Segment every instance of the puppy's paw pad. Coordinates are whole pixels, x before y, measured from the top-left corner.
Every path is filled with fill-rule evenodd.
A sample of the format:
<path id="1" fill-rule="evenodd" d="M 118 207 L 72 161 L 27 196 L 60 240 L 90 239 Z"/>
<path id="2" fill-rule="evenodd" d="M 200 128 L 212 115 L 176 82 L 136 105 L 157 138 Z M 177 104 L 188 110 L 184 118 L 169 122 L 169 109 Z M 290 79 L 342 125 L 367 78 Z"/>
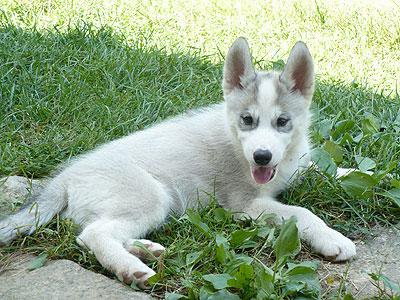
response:
<path id="1" fill-rule="evenodd" d="M 124 272 L 119 276 L 118 277 L 120 280 L 126 284 L 130 285 L 134 282 L 136 286 L 142 289 L 147 289 L 151 288 L 151 287 L 148 280 L 151 276 L 155 275 L 155 272 L 150 269 L 150 271 L 146 272 L 142 271 L 130 272 Z"/>
<path id="2" fill-rule="evenodd" d="M 147 274 L 146 272 L 142 272 L 138 271 L 139 272 L 135 272 L 133 275 L 137 278 L 140 279 L 141 278 Z"/>
<path id="3" fill-rule="evenodd" d="M 152 252 L 153 255 L 158 258 L 159 257 L 163 255 L 164 255 L 165 251 L 166 250 L 156 250 Z"/>
<path id="4" fill-rule="evenodd" d="M 154 261 L 165 254 L 165 248 L 161 245 L 157 243 L 147 240 L 136 240 L 132 239 L 125 243 L 125 247 L 130 253 L 139 258 L 148 261 Z M 150 253 L 146 251 L 141 247 L 135 245 L 135 242 L 139 242 L 143 244 L 144 246 Z"/>
<path id="5" fill-rule="evenodd" d="M 131 285 L 133 281 L 131 277 L 129 276 L 127 272 L 124 272 L 122 275 L 122 281 L 128 285 Z"/>

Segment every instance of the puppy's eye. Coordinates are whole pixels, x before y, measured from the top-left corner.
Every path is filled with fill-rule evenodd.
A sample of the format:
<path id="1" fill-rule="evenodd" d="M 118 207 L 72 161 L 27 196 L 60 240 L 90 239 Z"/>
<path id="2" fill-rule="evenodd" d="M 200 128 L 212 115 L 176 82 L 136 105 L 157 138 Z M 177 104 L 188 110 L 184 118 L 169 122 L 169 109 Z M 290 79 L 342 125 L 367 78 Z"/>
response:
<path id="1" fill-rule="evenodd" d="M 249 126 L 253 124 L 253 117 L 249 115 L 245 115 L 241 117 L 241 119 L 244 125 L 245 125 Z"/>
<path id="2" fill-rule="evenodd" d="M 289 121 L 289 119 L 281 117 L 280 116 L 277 120 L 277 124 L 279 127 L 283 127 L 286 126 Z"/>

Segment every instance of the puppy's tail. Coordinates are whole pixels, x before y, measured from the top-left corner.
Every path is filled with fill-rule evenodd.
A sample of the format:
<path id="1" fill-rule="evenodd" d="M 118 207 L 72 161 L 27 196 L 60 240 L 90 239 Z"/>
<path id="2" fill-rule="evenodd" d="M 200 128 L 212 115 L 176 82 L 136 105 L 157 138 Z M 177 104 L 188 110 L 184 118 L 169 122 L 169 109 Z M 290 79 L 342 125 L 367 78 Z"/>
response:
<path id="1" fill-rule="evenodd" d="M 59 179 L 57 177 L 48 184 L 40 194 L 34 196 L 18 211 L 0 218 L 0 244 L 8 244 L 17 237 L 32 234 L 38 228 L 49 221 L 52 217 L 63 210 L 67 205 L 67 197 L 65 189 Z"/>

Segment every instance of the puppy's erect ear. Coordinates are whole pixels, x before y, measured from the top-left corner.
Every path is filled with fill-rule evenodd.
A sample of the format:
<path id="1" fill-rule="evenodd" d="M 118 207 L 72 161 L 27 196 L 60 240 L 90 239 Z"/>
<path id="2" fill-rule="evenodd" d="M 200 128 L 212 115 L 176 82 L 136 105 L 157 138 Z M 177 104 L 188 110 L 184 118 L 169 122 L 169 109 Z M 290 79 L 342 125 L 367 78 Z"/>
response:
<path id="1" fill-rule="evenodd" d="M 314 74 L 314 66 L 312 57 L 306 45 L 302 42 L 297 42 L 294 46 L 290 53 L 287 63 L 281 75 L 280 76 L 280 80 L 287 83 L 293 92 L 299 91 L 306 99 L 310 101 L 312 97 L 314 90 L 314 83 L 315 79 Z"/>
<path id="2" fill-rule="evenodd" d="M 227 54 L 224 66 L 224 70 L 223 87 L 226 94 L 227 94 L 236 88 L 240 89 L 244 88 L 244 83 L 248 77 L 255 74 L 254 66 L 253 65 L 249 47 L 247 42 L 245 38 L 239 37 L 233 44 Z"/>

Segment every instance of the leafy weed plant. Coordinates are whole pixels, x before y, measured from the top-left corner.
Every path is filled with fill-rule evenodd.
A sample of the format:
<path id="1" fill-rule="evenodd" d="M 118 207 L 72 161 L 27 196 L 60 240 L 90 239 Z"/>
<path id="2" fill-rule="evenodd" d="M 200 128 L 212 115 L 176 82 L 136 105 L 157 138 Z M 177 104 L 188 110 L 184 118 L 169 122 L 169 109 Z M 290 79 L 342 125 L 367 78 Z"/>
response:
<path id="1" fill-rule="evenodd" d="M 311 299 L 318 299 L 321 293 L 317 274 L 315 270 L 318 262 L 293 263 L 290 259 L 300 251 L 300 245 L 295 224 L 296 220 L 292 218 L 284 224 L 279 234 L 267 220 L 272 216 L 265 216 L 257 222 L 250 220 L 239 221 L 234 219 L 234 213 L 225 210 L 215 205 L 215 200 L 211 204 L 195 212 L 190 210 L 182 217 L 169 224 L 160 232 L 155 233 L 156 239 L 168 245 L 168 254 L 163 265 L 162 278 L 158 277 L 154 287 L 162 286 L 167 292 L 166 299 L 262 299 L 271 298 L 282 299 L 291 295 L 304 295 Z M 166 238 L 173 234 L 177 236 L 170 245 L 171 239 Z M 175 280 L 168 280 L 172 274 Z M 267 257 L 262 253 L 268 253 Z M 185 240 L 182 244 L 181 238 Z"/>

